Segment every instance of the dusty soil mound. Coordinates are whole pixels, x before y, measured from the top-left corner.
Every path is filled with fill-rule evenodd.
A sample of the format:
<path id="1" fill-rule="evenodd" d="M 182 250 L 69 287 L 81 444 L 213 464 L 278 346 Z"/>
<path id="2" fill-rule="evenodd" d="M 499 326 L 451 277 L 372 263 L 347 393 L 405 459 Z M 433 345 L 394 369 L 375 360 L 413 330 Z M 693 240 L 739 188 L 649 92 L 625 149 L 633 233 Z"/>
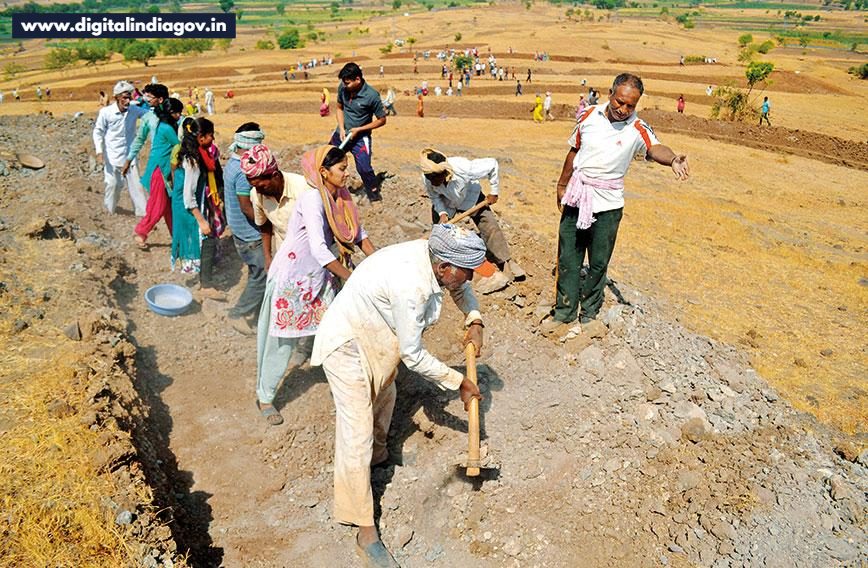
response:
<path id="1" fill-rule="evenodd" d="M 865 524 L 868 455 L 853 440 L 836 446 L 838 435 L 795 411 L 732 348 L 697 335 L 662 317 L 656 303 L 622 283 L 612 283 L 602 322 L 553 342 L 530 331 L 547 310 L 552 288 L 552 244 L 529 230 L 521 230 L 502 219 L 517 260 L 530 272 L 529 280 L 482 299 L 487 343 L 479 368 L 483 395 L 483 440 L 495 469 L 484 482 L 468 483 L 453 465 L 466 446 L 465 414 L 453 393 L 443 393 L 403 368 L 389 446 L 395 465 L 375 470 L 374 485 L 382 537 L 404 566 L 592 565 L 597 566 L 730 566 L 855 565 L 868 554 Z M 5 133 L 41 132 L 69 136 L 69 143 L 35 148 L 50 164 L 38 177 L 18 171 L 3 179 L 2 215 L 8 227 L 20 226 L 24 199 L 31 211 L 52 206 L 54 180 L 65 179 L 65 217 L 104 240 L 108 251 L 123 253 L 129 266 L 89 264 L 94 279 L 116 292 L 104 302 L 125 312 L 136 346 L 137 389 L 151 402 L 150 433 L 163 463 L 148 464 L 164 472 L 179 499 L 175 509 L 183 549 L 189 549 L 196 565 L 294 566 L 355 565 L 351 530 L 331 523 L 333 404 L 320 370 L 292 369 L 277 402 L 288 422 L 283 428 L 266 428 L 252 406 L 256 339 L 237 333 L 225 318 L 226 305 L 207 301 L 179 319 L 158 318 L 142 306 L 141 294 L 149 283 L 169 280 L 165 231 L 155 234 L 150 253 L 135 252 L 129 244 L 132 216 L 104 217 L 99 210 L 99 178 L 85 150 L 70 141 L 89 138 L 89 121 L 3 118 L 0 125 Z M 421 236 L 428 230 L 430 209 L 415 180 L 398 175 L 385 181 L 383 204 L 362 207 L 366 228 L 379 246 Z M 425 344 L 448 364 L 462 366 L 458 313 L 446 300 L 442 322 L 426 333 Z M 235 298 L 244 284 L 231 243 L 224 242 L 219 284 Z M 301 148 L 279 148 L 289 169 Z M 385 157 L 377 165 L 398 173 L 402 168 Z M 74 290 L 70 297 L 82 302 L 88 297 Z"/>
<path id="2" fill-rule="evenodd" d="M 31 171 L 5 159 L 0 166 L 0 246 L 3 266 L 0 287 L 0 342 L 4 347 L 4 375 L 0 407 L 0 451 L 17 450 L 0 468 L 4 483 L 12 481 L 14 494 L 3 494 L 5 514 L 0 522 L 0 566 L 52 565 L 183 566 L 185 554 L 176 548 L 173 482 L 167 475 L 162 449 L 165 443 L 150 426 L 150 411 L 137 392 L 137 351 L 129 335 L 129 322 L 114 300 L 111 284 L 135 272 L 124 261 L 113 238 L 78 220 L 86 220 L 74 203 L 85 196 L 83 183 L 90 172 L 87 161 L 68 161 L 93 121 L 55 121 L 47 117 L 6 118 L 0 127 L 0 148 L 18 149 L 38 138 L 56 146 L 31 146 L 47 163 L 45 170 Z M 39 479 L 28 479 L 34 467 L 46 468 Z M 31 439 L 23 440 L 19 437 L 32 429 Z M 36 393 L 26 399 L 30 388 Z"/>

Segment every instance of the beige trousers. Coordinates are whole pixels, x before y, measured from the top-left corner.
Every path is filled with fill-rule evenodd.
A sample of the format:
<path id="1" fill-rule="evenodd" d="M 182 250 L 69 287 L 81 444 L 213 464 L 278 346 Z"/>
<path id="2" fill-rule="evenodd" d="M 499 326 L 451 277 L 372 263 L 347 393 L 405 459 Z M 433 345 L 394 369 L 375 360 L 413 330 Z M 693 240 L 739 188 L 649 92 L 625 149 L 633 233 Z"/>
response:
<path id="1" fill-rule="evenodd" d="M 334 517 L 340 523 L 364 526 L 374 526 L 374 513 L 370 466 L 388 459 L 386 443 L 396 399 L 396 388 L 394 382 L 397 370 L 377 385 L 364 365 L 356 342 L 351 340 L 327 356 L 322 365 L 330 386 L 336 407 L 335 456 L 334 461 Z"/>

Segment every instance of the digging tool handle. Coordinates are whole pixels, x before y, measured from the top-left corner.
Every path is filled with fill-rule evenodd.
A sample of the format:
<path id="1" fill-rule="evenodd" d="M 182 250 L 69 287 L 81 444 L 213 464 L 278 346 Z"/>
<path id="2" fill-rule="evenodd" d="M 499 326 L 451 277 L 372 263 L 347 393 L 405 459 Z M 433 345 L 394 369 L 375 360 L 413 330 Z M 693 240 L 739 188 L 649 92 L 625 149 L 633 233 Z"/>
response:
<path id="1" fill-rule="evenodd" d="M 348 145 L 349 145 L 353 138 L 353 135 L 352 137 L 348 131 L 344 139 L 338 147 L 339 150 L 344 151 L 345 151 Z"/>
<path id="2" fill-rule="evenodd" d="M 473 398 L 470 402 L 468 418 L 468 432 L 469 436 L 468 459 L 468 467 L 466 471 L 466 476 L 478 476 L 480 472 L 479 464 L 480 460 L 480 437 L 479 414 L 479 399 Z M 472 383 L 477 384 L 476 357 L 476 346 L 472 343 L 468 343 L 465 349 L 467 377 Z"/>
<path id="3" fill-rule="evenodd" d="M 475 205 L 471 208 L 457 215 L 448 221 L 446 222 L 450 224 L 454 224 L 474 214 L 484 208 L 488 206 L 488 202 L 484 200 Z"/>

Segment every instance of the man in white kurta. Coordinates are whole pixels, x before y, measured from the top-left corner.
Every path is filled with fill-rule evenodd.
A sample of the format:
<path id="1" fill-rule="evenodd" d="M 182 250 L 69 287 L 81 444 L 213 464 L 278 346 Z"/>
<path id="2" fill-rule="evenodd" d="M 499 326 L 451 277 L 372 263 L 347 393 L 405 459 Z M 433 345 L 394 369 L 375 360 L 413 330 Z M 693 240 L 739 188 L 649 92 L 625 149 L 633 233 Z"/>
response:
<path id="1" fill-rule="evenodd" d="M 499 165 L 495 158 L 470 159 L 456 156 L 447 157 L 438 151 L 429 148 L 421 151 L 420 166 L 423 173 L 422 183 L 431 200 L 432 206 L 432 223 L 444 223 L 458 213 L 465 212 L 484 200 L 489 206 L 497 203 L 499 196 Z M 475 224 L 487 248 L 489 256 L 501 272 L 479 283 L 477 290 L 483 293 L 488 293 L 504 287 L 514 278 L 521 279 L 526 275 L 519 265 L 511 260 L 510 248 L 497 219 L 490 207 L 484 207 L 469 217 Z M 487 180 L 489 187 L 488 195 L 483 194 L 480 180 Z"/>
<path id="2" fill-rule="evenodd" d="M 336 405 L 336 444 L 334 470 L 334 515 L 338 522 L 360 526 L 358 541 L 360 551 L 376 566 L 392 566 L 390 556 L 379 540 L 374 524 L 373 500 L 370 482 L 370 467 L 389 459 L 386 444 L 396 393 L 394 382 L 400 360 L 410 369 L 443 389 L 458 390 L 465 405 L 473 398 L 479 398 L 478 388 L 461 373 L 445 365 L 422 346 L 422 332 L 439 318 L 445 286 L 466 317 L 465 343 L 471 342 L 481 349 L 483 327 L 478 303 L 469 284 L 474 270 L 485 260 L 485 245 L 476 234 L 447 224 L 433 226 L 431 239 L 412 241 L 385 247 L 363 261 L 353 273 L 322 319 L 313 347 L 311 365 L 323 365 Z"/>
<path id="3" fill-rule="evenodd" d="M 145 215 L 146 200 L 137 166 L 134 161 L 124 175 L 122 172 L 125 166 L 127 156 L 135 136 L 137 119 L 148 112 L 147 108 L 130 104 L 133 85 L 126 81 L 119 81 L 113 89 L 114 103 L 99 110 L 93 132 L 93 140 L 97 157 L 103 163 L 105 188 L 104 203 L 106 210 L 114 215 L 120 196 L 119 190 L 125 181 L 133 203 L 135 215 L 140 217 Z"/>

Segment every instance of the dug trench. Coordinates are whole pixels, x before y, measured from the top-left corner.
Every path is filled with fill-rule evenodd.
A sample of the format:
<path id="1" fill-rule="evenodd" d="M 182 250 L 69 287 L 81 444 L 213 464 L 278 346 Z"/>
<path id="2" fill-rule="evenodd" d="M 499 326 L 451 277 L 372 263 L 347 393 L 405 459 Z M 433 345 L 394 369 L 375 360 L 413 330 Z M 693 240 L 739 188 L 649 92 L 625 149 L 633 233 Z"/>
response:
<path id="1" fill-rule="evenodd" d="M 393 465 L 373 470 L 377 516 L 383 538 L 403 566 L 829 566 L 858 564 L 868 553 L 865 528 L 868 453 L 851 439 L 792 409 L 749 365 L 739 350 L 698 335 L 665 316 L 656 301 L 623 282 L 612 282 L 602 321 L 557 343 L 533 334 L 534 325 L 548 309 L 552 287 L 551 244 L 532 231 L 518 231 L 509 215 L 501 218 L 515 255 L 529 273 L 529 280 L 482 298 L 487 343 L 478 364 L 482 403 L 482 439 L 499 475 L 473 486 L 454 469 L 466 449 L 466 416 L 457 398 L 402 368 L 389 446 Z M 234 328 L 224 314 L 229 304 L 207 300 L 179 318 L 163 318 L 147 310 L 141 294 L 159 282 L 195 283 L 169 271 L 169 234 L 160 226 L 148 251 L 136 250 L 131 239 L 134 218 L 127 210 L 110 217 L 101 212 L 102 175 L 88 149 L 92 121 L 41 117 L 0 118 L 0 145 L 14 148 L 26 142 L 48 165 L 38 172 L 10 167 L 0 181 L 4 295 L 27 299 L 27 290 L 62 286 L 62 301 L 48 302 L 44 318 L 22 310 L 1 328 L 23 349 L 38 336 L 53 338 L 55 350 L 88 343 L 136 418 L 111 422 L 117 437 L 130 436 L 121 470 L 141 471 L 154 499 L 124 503 L 130 518 L 151 520 L 118 525 L 114 508 L 109 517 L 126 542 L 137 542 L 128 564 L 215 566 L 354 566 L 353 530 L 331 522 L 334 407 L 321 370 L 304 366 L 291 369 L 276 402 L 287 424 L 268 428 L 254 407 L 255 338 Z M 361 205 L 365 226 L 378 246 L 423 236 L 429 228 L 430 208 L 412 179 L 400 174 L 384 181 L 384 204 Z M 448 364 L 463 368 L 459 313 L 446 300 L 441 321 L 425 334 L 425 345 Z M 232 300 L 240 293 L 245 277 L 230 240 L 222 240 L 218 282 Z M 295 164 L 303 148 L 289 147 L 280 152 L 283 164 Z M 75 402 L 68 411 L 79 420 L 93 410 Z"/>

